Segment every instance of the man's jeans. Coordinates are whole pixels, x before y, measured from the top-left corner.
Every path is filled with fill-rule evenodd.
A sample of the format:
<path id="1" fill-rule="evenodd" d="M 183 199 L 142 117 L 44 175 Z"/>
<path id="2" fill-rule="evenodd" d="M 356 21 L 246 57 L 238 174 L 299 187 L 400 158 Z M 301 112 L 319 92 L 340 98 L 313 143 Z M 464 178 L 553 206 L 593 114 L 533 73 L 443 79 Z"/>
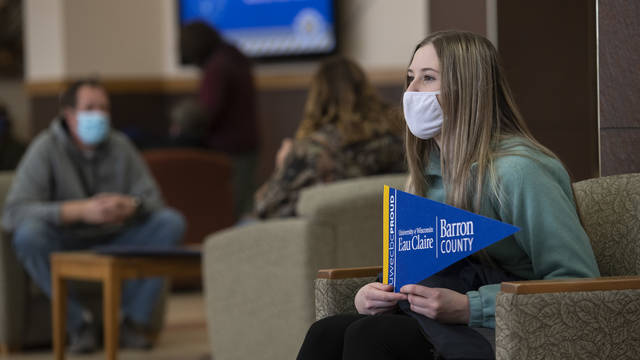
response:
<path id="1" fill-rule="evenodd" d="M 171 209 L 166 208 L 152 213 L 143 221 L 128 228 L 121 233 L 109 239 L 98 241 L 65 238 L 60 228 L 52 224 L 39 220 L 28 220 L 21 224 L 14 232 L 13 241 L 17 256 L 34 282 L 51 298 L 51 276 L 49 255 L 53 252 L 61 251 L 89 249 L 97 245 L 130 245 L 154 247 L 165 247 L 177 245 L 182 237 L 185 227 L 185 223 L 182 215 Z M 128 280 L 124 282 L 122 293 L 122 312 L 125 317 L 137 324 L 144 325 L 149 324 L 152 311 L 163 285 L 162 278 L 152 278 L 139 280 Z M 78 330 L 82 324 L 84 308 L 74 299 L 70 297 L 68 301 L 67 323 L 69 331 L 74 332 Z"/>

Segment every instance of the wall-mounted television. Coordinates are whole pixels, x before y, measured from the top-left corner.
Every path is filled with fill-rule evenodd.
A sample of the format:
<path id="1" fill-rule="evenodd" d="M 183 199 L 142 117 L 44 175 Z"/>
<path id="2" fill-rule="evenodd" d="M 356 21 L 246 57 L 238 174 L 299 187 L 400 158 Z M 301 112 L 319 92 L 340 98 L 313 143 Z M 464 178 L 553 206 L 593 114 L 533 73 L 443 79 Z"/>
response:
<path id="1" fill-rule="evenodd" d="M 178 0 L 180 26 L 193 21 L 202 20 L 214 26 L 227 41 L 235 45 L 249 57 L 260 59 L 268 59 L 325 55 L 333 53 L 337 50 L 337 27 L 334 0 Z"/>

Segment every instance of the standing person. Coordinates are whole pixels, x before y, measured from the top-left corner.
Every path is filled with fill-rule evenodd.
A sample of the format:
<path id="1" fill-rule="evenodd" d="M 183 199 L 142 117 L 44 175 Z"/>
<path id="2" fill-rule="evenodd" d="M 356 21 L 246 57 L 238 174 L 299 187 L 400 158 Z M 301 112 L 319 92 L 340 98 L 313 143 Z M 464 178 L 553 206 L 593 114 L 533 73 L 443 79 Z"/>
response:
<path id="1" fill-rule="evenodd" d="M 355 304 L 359 314 L 334 316 L 316 322 L 308 332 L 297 359 L 426 359 L 434 357 L 488 359 L 494 358 L 495 299 L 502 281 L 517 279 L 543 279 L 600 276 L 592 248 L 577 214 L 569 176 L 559 160 L 532 137 L 517 108 L 498 62 L 497 52 L 488 39 L 468 32 L 447 31 L 432 34 L 418 44 L 411 58 L 403 101 L 406 124 L 406 150 L 410 174 L 407 186 L 408 191 L 520 227 L 520 231 L 492 245 L 476 256 L 464 259 L 418 284 L 404 285 L 397 294 L 387 285 L 377 282 L 367 284 L 356 293 Z"/>
<path id="2" fill-rule="evenodd" d="M 294 216 L 296 204 L 301 190 L 312 185 L 356 177 L 380 174 L 402 172 L 406 170 L 403 154 L 401 134 L 401 121 L 392 108 L 382 101 L 362 70 L 357 64 L 347 58 L 336 56 L 323 62 L 313 78 L 305 106 L 304 117 L 298 128 L 295 140 L 284 139 L 276 157 L 274 173 L 255 195 L 255 214 L 261 218 Z"/>
<path id="3" fill-rule="evenodd" d="M 202 71 L 198 101 L 204 112 L 205 121 L 203 139 L 199 141 L 207 148 L 225 153 L 231 156 L 233 169 L 232 176 L 235 207 L 235 213 L 237 217 L 251 210 L 252 198 L 255 187 L 256 152 L 258 147 L 258 130 L 255 88 L 250 60 L 235 47 L 224 41 L 217 31 L 202 21 L 195 21 L 182 28 L 180 40 L 181 51 L 183 62 L 197 65 Z"/>
<path id="4" fill-rule="evenodd" d="M 43 292 L 51 298 L 51 280 L 49 256 L 52 252 L 59 251 L 87 249 L 108 244 L 153 247 L 171 247 L 179 242 L 184 231 L 184 220 L 180 214 L 164 206 L 160 193 L 145 164 L 134 147 L 123 134 L 110 128 L 108 95 L 103 86 L 95 80 L 88 79 L 75 82 L 61 96 L 61 115 L 53 120 L 52 124 L 33 141 L 19 165 L 5 204 L 2 222 L 5 230 L 13 232 L 13 242 L 18 258 L 30 276 Z M 137 328 L 149 325 L 151 312 L 162 288 L 162 279 L 126 281 L 123 288 L 122 317 L 120 343 L 122 347 L 149 348 L 152 344 Z M 67 322 L 70 335 L 70 351 L 75 352 L 91 352 L 97 348 L 96 328 L 93 315 L 74 298 L 68 300 Z"/>

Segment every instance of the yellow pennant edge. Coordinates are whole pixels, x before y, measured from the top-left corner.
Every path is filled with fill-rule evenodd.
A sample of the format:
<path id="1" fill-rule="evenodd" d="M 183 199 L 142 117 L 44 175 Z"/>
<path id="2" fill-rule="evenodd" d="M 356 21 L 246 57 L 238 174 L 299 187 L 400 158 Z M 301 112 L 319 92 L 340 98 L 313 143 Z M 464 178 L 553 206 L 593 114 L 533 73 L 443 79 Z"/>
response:
<path id="1" fill-rule="evenodd" d="M 383 209 L 383 272 L 383 283 L 388 284 L 389 280 L 388 275 L 389 271 L 389 206 L 389 186 L 384 184 Z"/>

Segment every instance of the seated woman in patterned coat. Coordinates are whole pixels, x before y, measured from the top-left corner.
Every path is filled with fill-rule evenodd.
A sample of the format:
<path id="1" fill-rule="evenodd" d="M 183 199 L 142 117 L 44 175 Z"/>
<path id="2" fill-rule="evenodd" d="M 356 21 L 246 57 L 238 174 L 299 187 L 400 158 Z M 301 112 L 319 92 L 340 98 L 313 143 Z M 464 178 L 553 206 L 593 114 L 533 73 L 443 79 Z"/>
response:
<path id="1" fill-rule="evenodd" d="M 284 139 L 276 157 L 274 172 L 268 180 L 257 192 L 255 198 L 255 214 L 262 218 L 295 216 L 296 203 L 301 189 L 317 184 L 370 175 L 404 172 L 406 168 L 404 157 L 402 136 L 403 128 L 402 119 L 398 110 L 383 102 L 361 68 L 351 60 L 338 56 L 324 61 L 313 77 L 305 107 L 304 117 L 294 139 Z"/>

